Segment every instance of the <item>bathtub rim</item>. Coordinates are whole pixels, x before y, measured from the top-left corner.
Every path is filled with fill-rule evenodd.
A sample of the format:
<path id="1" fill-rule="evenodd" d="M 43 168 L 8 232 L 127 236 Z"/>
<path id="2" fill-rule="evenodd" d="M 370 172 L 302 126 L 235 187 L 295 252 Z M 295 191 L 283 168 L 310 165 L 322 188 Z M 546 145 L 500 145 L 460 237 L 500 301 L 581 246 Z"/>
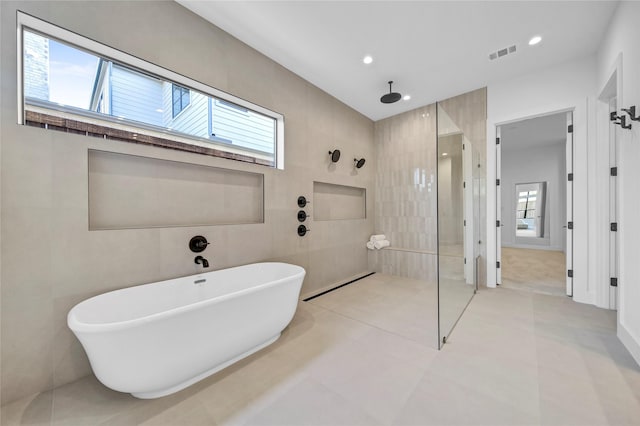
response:
<path id="1" fill-rule="evenodd" d="M 75 313 L 77 307 L 99 297 L 106 294 L 118 292 L 123 292 L 136 287 L 149 286 L 175 280 L 198 276 L 204 274 L 194 274 L 161 281 L 136 285 L 106 292 L 93 296 L 78 303 L 71 308 L 67 315 L 67 325 L 75 334 L 79 333 L 88 334 L 97 334 L 134 328 L 149 323 L 170 318 L 179 314 L 207 306 L 216 304 L 234 298 L 263 289 L 275 286 L 288 280 L 300 278 L 300 287 L 307 272 L 302 266 L 281 262 L 259 262 L 206 272 L 205 274 L 239 268 L 246 266 L 263 264 L 278 265 L 286 265 L 297 269 L 296 273 L 279 279 L 254 286 L 215 297 L 206 299 L 142 317 L 116 322 L 94 323 L 81 322 Z"/>

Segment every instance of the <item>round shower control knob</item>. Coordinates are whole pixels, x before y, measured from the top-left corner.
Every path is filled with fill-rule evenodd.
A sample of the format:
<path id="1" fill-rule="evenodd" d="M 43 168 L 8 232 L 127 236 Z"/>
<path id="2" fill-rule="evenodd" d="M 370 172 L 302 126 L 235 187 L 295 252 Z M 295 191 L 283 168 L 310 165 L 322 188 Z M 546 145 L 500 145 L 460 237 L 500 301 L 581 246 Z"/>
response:
<path id="1" fill-rule="evenodd" d="M 195 236 L 190 240 L 189 244 L 189 247 L 192 252 L 197 253 L 204 251 L 209 243 L 204 236 Z"/>
<path id="2" fill-rule="evenodd" d="M 309 215 L 307 215 L 305 211 L 301 210 L 297 212 L 297 218 L 299 222 L 304 222 Z"/>
<path id="3" fill-rule="evenodd" d="M 311 204 L 311 202 L 306 199 L 307 198 L 303 196 L 299 196 L 297 200 L 297 203 L 300 208 L 304 208 L 307 204 Z"/>
<path id="4" fill-rule="evenodd" d="M 304 225 L 299 225 L 297 231 L 298 235 L 301 236 L 301 237 L 306 235 L 306 233 L 310 232 L 310 229 L 306 228 L 306 226 Z"/>

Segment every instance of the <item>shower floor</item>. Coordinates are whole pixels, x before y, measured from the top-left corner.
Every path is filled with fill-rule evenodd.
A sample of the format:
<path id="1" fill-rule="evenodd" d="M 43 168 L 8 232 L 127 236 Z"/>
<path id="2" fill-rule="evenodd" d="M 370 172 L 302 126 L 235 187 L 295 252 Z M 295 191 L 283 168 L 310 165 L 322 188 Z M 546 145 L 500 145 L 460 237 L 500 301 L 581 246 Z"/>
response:
<path id="1" fill-rule="evenodd" d="M 438 340 L 437 295 L 436 284 L 414 279 L 377 273 L 370 276 L 311 300 L 309 303 L 332 311 L 348 318 L 361 322 L 415 341 L 433 348 L 437 348 Z"/>

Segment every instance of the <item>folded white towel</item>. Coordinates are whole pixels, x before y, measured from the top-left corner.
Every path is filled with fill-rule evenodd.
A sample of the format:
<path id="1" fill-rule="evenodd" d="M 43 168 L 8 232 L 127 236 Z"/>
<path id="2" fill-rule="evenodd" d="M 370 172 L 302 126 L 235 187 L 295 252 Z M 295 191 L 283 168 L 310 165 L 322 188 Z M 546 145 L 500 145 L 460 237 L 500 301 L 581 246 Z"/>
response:
<path id="1" fill-rule="evenodd" d="M 374 247 L 377 249 L 382 249 L 382 248 L 390 246 L 390 241 L 386 240 L 381 240 L 383 241 L 375 241 L 374 243 Z"/>
<path id="2" fill-rule="evenodd" d="M 370 237 L 370 241 L 374 242 L 379 241 L 386 240 L 386 236 L 383 234 L 379 234 L 377 235 L 373 235 Z"/>
<path id="3" fill-rule="evenodd" d="M 374 250 L 375 246 L 374 247 L 374 242 L 370 241 L 366 243 L 367 248 L 370 250 Z"/>

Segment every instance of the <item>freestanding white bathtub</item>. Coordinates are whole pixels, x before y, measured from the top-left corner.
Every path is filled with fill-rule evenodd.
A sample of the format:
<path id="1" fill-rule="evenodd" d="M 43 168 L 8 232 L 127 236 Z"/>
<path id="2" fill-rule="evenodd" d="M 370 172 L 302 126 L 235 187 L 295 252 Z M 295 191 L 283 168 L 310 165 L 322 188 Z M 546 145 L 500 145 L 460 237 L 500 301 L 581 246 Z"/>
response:
<path id="1" fill-rule="evenodd" d="M 202 274 L 132 287 L 102 294 L 79 303 L 68 313 L 68 325 L 80 341 L 87 354 L 96 377 L 107 387 L 145 399 L 161 397 L 178 391 L 226 367 L 274 342 L 293 317 L 306 270 L 298 266 L 282 263 L 258 263 Z"/>

